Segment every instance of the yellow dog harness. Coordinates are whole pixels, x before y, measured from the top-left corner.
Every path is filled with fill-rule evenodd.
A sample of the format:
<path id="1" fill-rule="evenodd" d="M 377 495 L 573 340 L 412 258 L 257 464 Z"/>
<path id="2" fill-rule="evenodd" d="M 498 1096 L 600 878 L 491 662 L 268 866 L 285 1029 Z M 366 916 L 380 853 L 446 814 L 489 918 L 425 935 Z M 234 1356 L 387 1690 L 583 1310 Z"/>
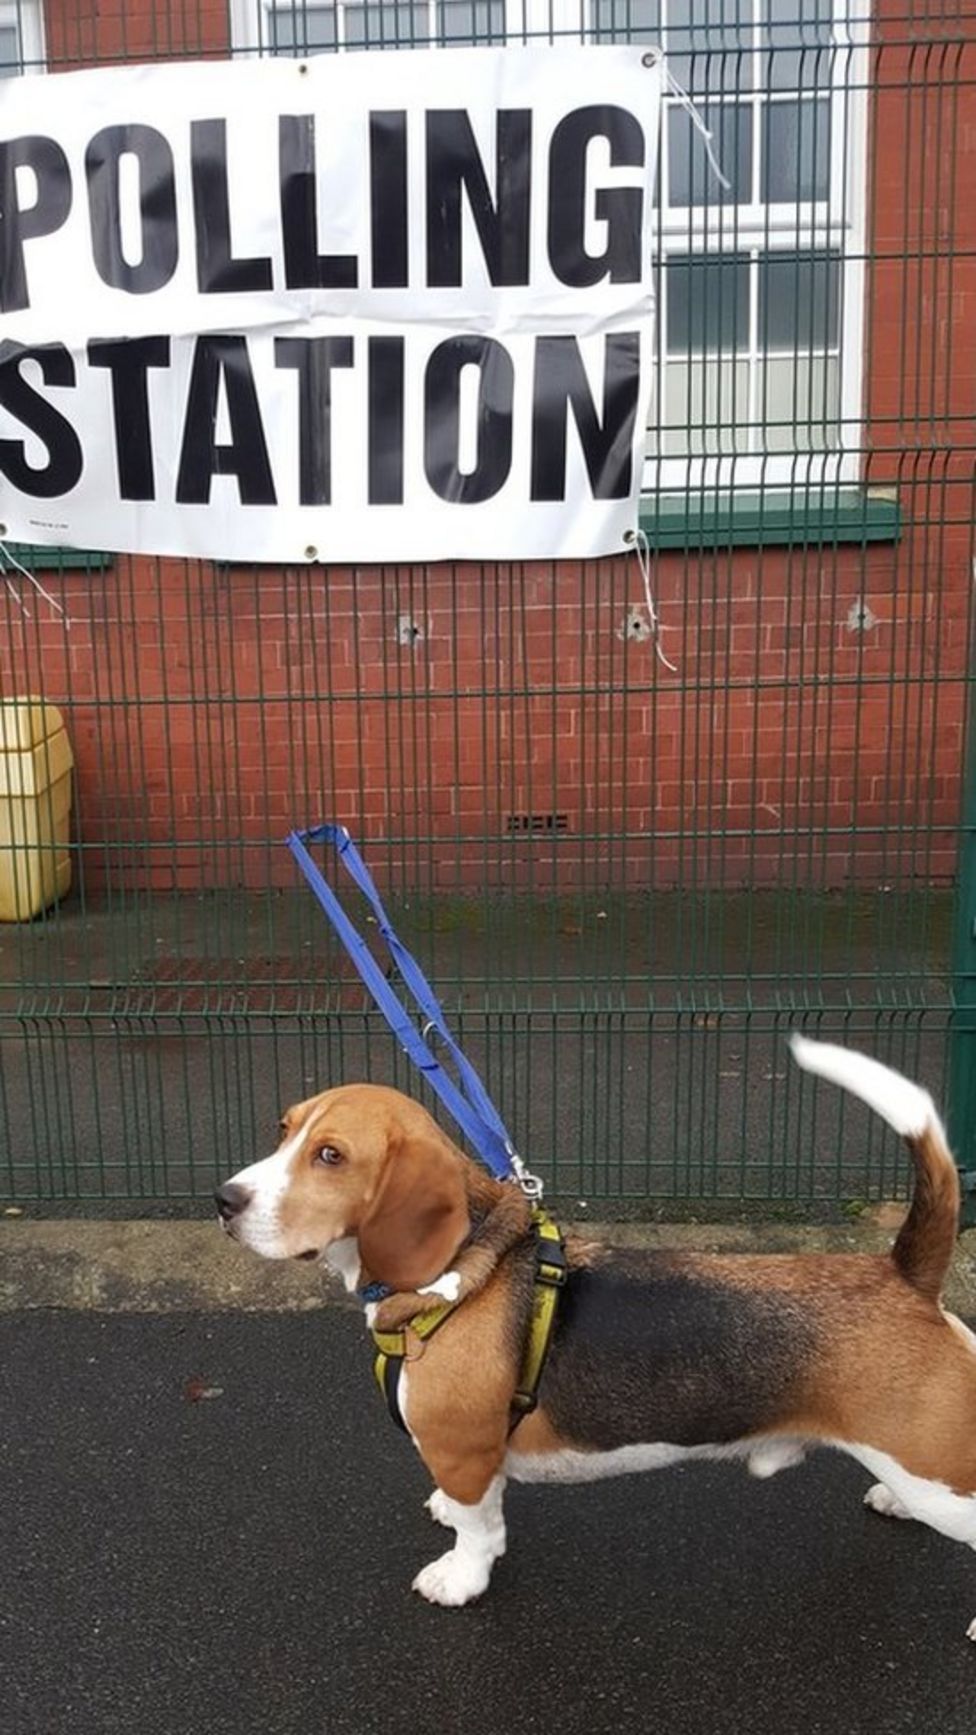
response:
<path id="1" fill-rule="evenodd" d="M 512 1429 L 536 1407 L 540 1382 L 551 1341 L 560 1292 L 567 1279 L 567 1263 L 560 1229 L 540 1206 L 531 1213 L 535 1245 L 535 1268 L 531 1314 L 518 1384 L 512 1398 Z M 425 1343 L 457 1308 L 458 1302 L 445 1302 L 418 1315 L 403 1328 L 392 1332 L 372 1331 L 375 1349 L 374 1374 L 392 1420 L 406 1432 L 397 1397 L 400 1371 L 404 1362 L 415 1358 L 409 1351 L 408 1337 Z"/>

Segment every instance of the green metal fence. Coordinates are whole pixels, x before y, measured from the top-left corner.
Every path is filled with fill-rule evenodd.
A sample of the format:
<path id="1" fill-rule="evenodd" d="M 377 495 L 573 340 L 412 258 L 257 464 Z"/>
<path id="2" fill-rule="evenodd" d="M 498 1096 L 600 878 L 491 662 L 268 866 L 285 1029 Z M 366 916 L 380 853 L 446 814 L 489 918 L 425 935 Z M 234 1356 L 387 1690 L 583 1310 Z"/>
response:
<path id="1" fill-rule="evenodd" d="M 951 1046 L 953 1127 L 963 1168 L 976 1167 L 976 977 L 971 899 L 976 753 L 966 748 L 972 671 L 976 258 L 970 196 L 976 162 L 976 64 L 972 8 L 824 0 L 614 0 L 374 5 L 232 0 L 226 12 L 173 0 L 107 17 L 92 3 L 20 4 L 0 14 L 0 60 L 59 67 L 181 55 L 331 51 L 556 37 L 664 41 L 675 73 L 702 110 L 731 186 L 721 189 L 680 104 L 664 114 L 657 249 L 659 357 L 642 507 L 658 628 L 634 557 L 588 563 L 285 570 L 21 550 L 63 616 L 10 565 L 0 597 L 2 698 L 36 693 L 61 710 L 76 752 L 71 894 L 33 920 L 0 925 L 0 1192 L 12 1200 L 193 1204 L 229 1169 L 272 1148 L 280 1105 L 340 1079 L 370 1077 L 420 1089 L 338 953 L 279 840 L 292 824 L 346 821 L 532 1166 L 574 1209 L 825 1212 L 905 1191 L 903 1154 L 875 1123 L 789 1071 L 783 1035 L 793 1024 L 866 1047 L 925 1080 L 944 1101 Z"/>

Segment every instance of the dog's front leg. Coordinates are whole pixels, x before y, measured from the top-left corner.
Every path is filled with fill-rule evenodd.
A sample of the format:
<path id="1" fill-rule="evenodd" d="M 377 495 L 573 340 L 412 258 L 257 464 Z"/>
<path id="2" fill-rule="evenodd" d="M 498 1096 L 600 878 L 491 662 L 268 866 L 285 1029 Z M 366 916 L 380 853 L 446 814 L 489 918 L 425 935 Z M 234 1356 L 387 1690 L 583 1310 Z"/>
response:
<path id="1" fill-rule="evenodd" d="M 434 1522 L 449 1528 L 453 1528 L 450 1515 L 452 1504 L 451 1499 L 437 1486 L 425 1502 L 425 1507 Z"/>
<path id="2" fill-rule="evenodd" d="M 436 1490 L 436 1512 L 431 1500 L 431 1511 L 438 1521 L 455 1530 L 456 1542 L 453 1548 L 423 1569 L 414 1580 L 413 1588 L 429 1601 L 444 1606 L 461 1606 L 477 1598 L 487 1589 L 493 1564 L 505 1552 L 506 1538 L 503 1504 L 505 1478 L 496 1473 L 481 1499 L 469 1505 L 454 1499 L 442 1489 Z"/>

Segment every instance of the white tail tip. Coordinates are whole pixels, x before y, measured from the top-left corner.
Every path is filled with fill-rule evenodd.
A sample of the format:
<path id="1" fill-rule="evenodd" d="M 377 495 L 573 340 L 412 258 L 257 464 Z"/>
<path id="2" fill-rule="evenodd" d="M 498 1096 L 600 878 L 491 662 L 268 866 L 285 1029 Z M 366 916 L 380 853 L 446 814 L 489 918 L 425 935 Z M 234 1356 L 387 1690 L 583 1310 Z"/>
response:
<path id="1" fill-rule="evenodd" d="M 861 1099 L 887 1122 L 897 1134 L 906 1139 L 918 1137 L 928 1129 L 942 1126 L 931 1098 L 926 1091 L 896 1071 L 857 1051 L 813 1040 L 793 1031 L 788 1041 L 796 1063 L 804 1070 L 828 1079 Z"/>

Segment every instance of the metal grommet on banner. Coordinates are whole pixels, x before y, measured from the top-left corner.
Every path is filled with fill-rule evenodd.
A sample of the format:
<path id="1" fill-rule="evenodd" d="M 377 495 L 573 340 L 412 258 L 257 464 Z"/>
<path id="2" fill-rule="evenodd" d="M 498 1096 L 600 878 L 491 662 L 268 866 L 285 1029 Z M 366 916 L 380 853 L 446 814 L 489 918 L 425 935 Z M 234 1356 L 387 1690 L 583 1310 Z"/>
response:
<path id="1" fill-rule="evenodd" d="M 317 560 L 319 551 L 315 545 L 308 545 L 304 551 L 304 557 L 308 560 L 312 561 Z"/>
<path id="2" fill-rule="evenodd" d="M 644 67 L 648 68 L 659 65 L 664 58 L 663 51 L 659 49 L 652 49 L 645 52 L 642 56 L 641 63 Z"/>
<path id="3" fill-rule="evenodd" d="M 305 75 L 308 71 L 308 65 L 305 63 L 299 63 L 298 70 L 299 75 Z"/>

